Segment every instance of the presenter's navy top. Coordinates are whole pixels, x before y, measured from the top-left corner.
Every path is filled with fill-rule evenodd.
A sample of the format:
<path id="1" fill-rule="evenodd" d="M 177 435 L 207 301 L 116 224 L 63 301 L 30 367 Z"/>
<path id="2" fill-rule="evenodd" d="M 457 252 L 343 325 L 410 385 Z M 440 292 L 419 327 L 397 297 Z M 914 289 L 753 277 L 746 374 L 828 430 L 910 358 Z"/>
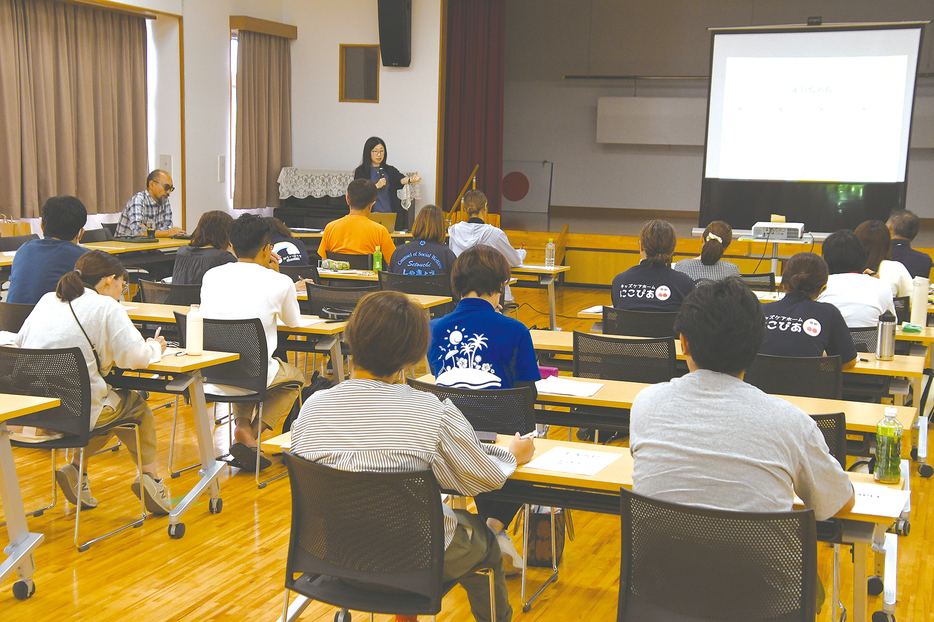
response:
<path id="1" fill-rule="evenodd" d="M 539 381 L 540 374 L 529 329 L 515 319 L 499 314 L 488 301 L 476 298 L 463 298 L 453 312 L 431 322 L 431 341 L 427 357 L 437 384 L 459 388 L 481 389 L 494 388 L 513 389 L 517 382 Z"/>
<path id="2" fill-rule="evenodd" d="M 448 246 L 434 241 L 422 240 L 413 240 L 396 249 L 391 258 L 388 270 L 393 273 L 408 275 L 427 276 L 443 273 L 450 274 L 456 256 Z"/>
<path id="3" fill-rule="evenodd" d="M 665 312 L 678 311 L 685 297 L 696 288 L 692 278 L 667 266 L 653 266 L 646 260 L 642 260 L 639 264 L 617 275 L 612 282 L 611 293 L 613 306 L 620 309 L 636 311 L 650 311 Z"/>
<path id="4" fill-rule="evenodd" d="M 766 335 L 760 354 L 781 356 L 806 357 L 832 356 L 839 355 L 844 364 L 853 360 L 857 354 L 850 332 L 841 313 L 837 307 L 831 304 L 814 301 L 802 293 L 793 292 L 778 301 L 764 304 L 763 309 L 766 321 Z"/>
<path id="5" fill-rule="evenodd" d="M 390 204 L 389 194 L 390 186 L 388 177 L 386 177 L 386 184 L 376 190 L 378 190 L 377 199 L 371 211 L 379 213 L 387 213 L 393 211 Z M 375 184 L 386 175 L 379 167 L 370 167 L 370 179 Z"/>

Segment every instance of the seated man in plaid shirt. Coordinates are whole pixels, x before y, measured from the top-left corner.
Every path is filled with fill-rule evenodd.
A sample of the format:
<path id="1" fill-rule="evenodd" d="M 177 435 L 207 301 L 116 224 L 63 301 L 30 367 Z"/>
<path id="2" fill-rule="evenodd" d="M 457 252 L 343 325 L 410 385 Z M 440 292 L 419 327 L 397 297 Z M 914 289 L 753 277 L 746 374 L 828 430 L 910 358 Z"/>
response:
<path id="1" fill-rule="evenodd" d="M 156 229 L 155 236 L 160 238 L 169 237 L 185 233 L 182 229 L 173 225 L 171 208 L 169 196 L 174 189 L 171 177 L 164 170 L 156 169 L 147 176 L 147 188 L 133 195 L 124 208 L 118 223 L 116 231 L 116 236 L 130 236 L 145 235 L 147 228 L 151 226 Z"/>

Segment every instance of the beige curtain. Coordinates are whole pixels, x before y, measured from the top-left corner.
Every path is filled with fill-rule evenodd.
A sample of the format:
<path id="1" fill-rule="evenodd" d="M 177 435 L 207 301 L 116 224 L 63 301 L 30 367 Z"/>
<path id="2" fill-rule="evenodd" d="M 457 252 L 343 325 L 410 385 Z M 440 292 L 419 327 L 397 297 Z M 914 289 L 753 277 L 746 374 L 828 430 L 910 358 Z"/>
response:
<path id="1" fill-rule="evenodd" d="M 144 18 L 49 0 L 0 0 L 0 205 L 0 211 L 18 217 L 37 217 L 46 198 L 60 194 L 73 194 L 83 201 L 90 213 L 119 212 L 128 198 L 142 186 L 148 168 L 146 73 L 146 27 Z"/>
<path id="2" fill-rule="evenodd" d="M 291 166 L 292 158 L 291 133 L 291 68 L 289 39 L 243 30 L 238 33 L 238 56 L 236 100 L 237 113 L 236 127 L 234 209 L 243 209 L 278 206 L 278 188 L 277 181 L 281 168 Z"/>

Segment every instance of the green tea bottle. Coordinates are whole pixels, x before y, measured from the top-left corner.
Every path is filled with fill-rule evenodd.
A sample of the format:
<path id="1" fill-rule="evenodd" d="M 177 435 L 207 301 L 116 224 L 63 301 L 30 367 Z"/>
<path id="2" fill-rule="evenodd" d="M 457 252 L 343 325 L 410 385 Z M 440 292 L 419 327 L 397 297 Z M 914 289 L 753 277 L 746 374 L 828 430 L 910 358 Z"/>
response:
<path id="1" fill-rule="evenodd" d="M 373 271 L 378 271 L 382 270 L 382 264 L 383 256 L 381 252 L 380 246 L 376 246 L 375 250 L 373 254 L 373 263 L 372 267 Z"/>
<path id="2" fill-rule="evenodd" d="M 886 407 L 885 416 L 877 425 L 877 431 L 876 460 L 874 474 L 875 481 L 886 484 L 894 484 L 900 481 L 901 446 L 903 426 L 896 418 L 897 411 L 896 407 Z"/>

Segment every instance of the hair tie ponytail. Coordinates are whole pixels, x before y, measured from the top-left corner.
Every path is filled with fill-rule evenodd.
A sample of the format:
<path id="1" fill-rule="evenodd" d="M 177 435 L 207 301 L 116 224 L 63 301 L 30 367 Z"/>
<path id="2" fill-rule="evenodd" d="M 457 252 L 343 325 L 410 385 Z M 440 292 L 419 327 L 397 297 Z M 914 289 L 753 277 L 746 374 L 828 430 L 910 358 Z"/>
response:
<path id="1" fill-rule="evenodd" d="M 721 237 L 711 232 L 709 232 L 706 237 L 705 241 L 715 240 L 721 244 L 723 243 L 723 241 Z"/>

